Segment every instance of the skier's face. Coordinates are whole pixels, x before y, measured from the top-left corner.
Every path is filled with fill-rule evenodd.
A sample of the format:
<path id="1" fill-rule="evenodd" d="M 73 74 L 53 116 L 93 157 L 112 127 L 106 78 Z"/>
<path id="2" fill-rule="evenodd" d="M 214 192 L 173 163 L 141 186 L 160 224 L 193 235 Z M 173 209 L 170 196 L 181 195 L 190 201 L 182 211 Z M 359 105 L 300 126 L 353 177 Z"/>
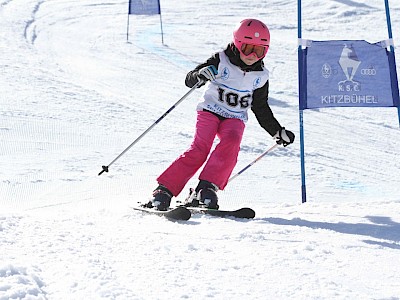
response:
<path id="1" fill-rule="evenodd" d="M 254 52 L 250 54 L 251 55 L 246 56 L 241 53 L 240 54 L 240 59 L 247 65 L 252 65 L 258 61 L 259 59 L 255 53 Z"/>

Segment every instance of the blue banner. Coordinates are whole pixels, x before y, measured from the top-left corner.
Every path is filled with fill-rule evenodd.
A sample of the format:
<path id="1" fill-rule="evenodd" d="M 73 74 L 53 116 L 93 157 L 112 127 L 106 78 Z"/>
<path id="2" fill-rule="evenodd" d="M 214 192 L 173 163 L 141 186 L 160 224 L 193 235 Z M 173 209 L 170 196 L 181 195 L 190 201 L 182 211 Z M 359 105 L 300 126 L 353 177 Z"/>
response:
<path id="1" fill-rule="evenodd" d="M 159 0 L 130 0 L 129 3 L 129 14 L 138 15 L 148 15 L 161 14 Z"/>
<path id="2" fill-rule="evenodd" d="M 303 50 L 303 66 L 301 83 L 305 92 L 300 97 L 300 108 L 347 107 L 392 107 L 398 105 L 398 96 L 392 92 L 391 72 L 394 73 L 389 64 L 388 52 L 383 42 L 373 44 L 360 40 L 340 40 L 336 41 L 308 41 L 307 49 Z"/>

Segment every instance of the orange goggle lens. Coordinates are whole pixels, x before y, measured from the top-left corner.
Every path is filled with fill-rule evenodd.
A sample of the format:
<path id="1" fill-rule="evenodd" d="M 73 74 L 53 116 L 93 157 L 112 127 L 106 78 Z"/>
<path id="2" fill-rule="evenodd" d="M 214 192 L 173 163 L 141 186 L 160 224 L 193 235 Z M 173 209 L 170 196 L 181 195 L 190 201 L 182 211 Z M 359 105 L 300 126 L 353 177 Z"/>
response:
<path id="1" fill-rule="evenodd" d="M 252 54 L 253 53 L 255 53 L 258 58 L 261 58 L 265 56 L 266 51 L 266 47 L 258 45 L 244 44 L 243 44 L 241 48 L 241 52 L 246 56 L 248 56 Z"/>

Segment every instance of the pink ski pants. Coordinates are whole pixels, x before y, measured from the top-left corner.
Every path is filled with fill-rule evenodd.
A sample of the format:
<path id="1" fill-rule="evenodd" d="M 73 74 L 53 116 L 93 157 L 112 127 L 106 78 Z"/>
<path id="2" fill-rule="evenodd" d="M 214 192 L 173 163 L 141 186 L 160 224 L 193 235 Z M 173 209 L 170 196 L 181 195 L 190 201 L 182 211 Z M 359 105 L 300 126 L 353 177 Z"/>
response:
<path id="1" fill-rule="evenodd" d="M 242 138 L 245 126 L 244 122 L 238 119 L 229 119 L 221 120 L 212 113 L 203 111 L 198 111 L 197 115 L 196 130 L 193 142 L 190 147 L 171 164 L 157 179 L 158 183 L 163 185 L 169 189 L 175 197 L 180 194 L 187 182 L 188 182 L 206 161 L 205 165 L 199 176 L 199 180 L 206 180 L 216 185 L 223 191 L 236 164 Z M 216 136 L 221 140 L 216 146 L 207 160 L 209 154 Z"/>

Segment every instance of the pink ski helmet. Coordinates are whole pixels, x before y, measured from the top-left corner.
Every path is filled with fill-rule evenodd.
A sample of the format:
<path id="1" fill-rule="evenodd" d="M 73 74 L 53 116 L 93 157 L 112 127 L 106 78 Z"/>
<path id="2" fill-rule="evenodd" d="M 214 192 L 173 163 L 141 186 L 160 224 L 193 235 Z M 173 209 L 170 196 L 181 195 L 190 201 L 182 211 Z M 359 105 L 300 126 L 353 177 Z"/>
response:
<path id="1" fill-rule="evenodd" d="M 265 57 L 269 47 L 270 41 L 270 33 L 268 27 L 262 22 L 256 19 L 246 19 L 242 20 L 233 33 L 233 42 L 236 47 L 243 55 L 248 56 L 243 53 L 243 44 L 259 46 L 265 47 L 265 51 L 264 51 L 263 55 L 257 57 L 261 58 Z"/>

